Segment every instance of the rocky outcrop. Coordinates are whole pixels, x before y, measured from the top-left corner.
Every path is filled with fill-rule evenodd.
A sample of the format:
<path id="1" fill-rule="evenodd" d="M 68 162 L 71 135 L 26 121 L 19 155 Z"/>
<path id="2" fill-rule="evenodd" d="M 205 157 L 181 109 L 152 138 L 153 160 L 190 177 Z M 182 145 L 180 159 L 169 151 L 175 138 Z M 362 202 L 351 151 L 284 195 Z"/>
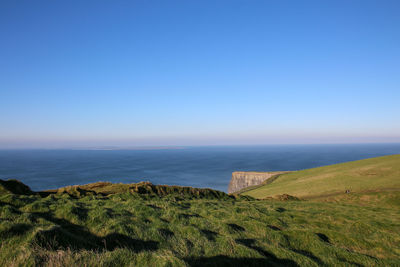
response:
<path id="1" fill-rule="evenodd" d="M 235 199 L 238 197 L 229 195 L 224 192 L 207 188 L 200 188 L 166 185 L 155 185 L 149 182 L 142 182 L 129 184 L 105 182 L 99 182 L 83 185 L 76 185 L 38 192 L 41 196 L 46 197 L 53 194 L 59 195 L 66 194 L 70 195 L 72 197 L 79 198 L 87 196 L 96 196 L 103 197 L 118 194 L 129 194 L 146 199 L 158 197 L 163 198 L 186 199 L 209 199 L 230 200 Z"/>
<path id="2" fill-rule="evenodd" d="M 230 183 L 229 182 L 228 192 L 229 194 L 237 192 L 247 187 L 252 186 L 258 185 L 269 179 L 285 172 L 241 172 L 237 171 L 232 173 L 232 177 Z"/>

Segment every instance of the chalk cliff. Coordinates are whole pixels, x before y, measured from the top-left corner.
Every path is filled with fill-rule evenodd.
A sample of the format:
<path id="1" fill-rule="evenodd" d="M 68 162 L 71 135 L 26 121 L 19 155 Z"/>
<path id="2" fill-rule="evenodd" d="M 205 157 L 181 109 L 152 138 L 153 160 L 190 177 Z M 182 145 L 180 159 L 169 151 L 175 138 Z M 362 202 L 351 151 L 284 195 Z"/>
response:
<path id="1" fill-rule="evenodd" d="M 237 171 L 232 173 L 232 177 L 228 188 L 228 193 L 234 193 L 239 191 L 244 188 L 251 186 L 258 185 L 269 179 L 285 172 L 241 172 Z"/>

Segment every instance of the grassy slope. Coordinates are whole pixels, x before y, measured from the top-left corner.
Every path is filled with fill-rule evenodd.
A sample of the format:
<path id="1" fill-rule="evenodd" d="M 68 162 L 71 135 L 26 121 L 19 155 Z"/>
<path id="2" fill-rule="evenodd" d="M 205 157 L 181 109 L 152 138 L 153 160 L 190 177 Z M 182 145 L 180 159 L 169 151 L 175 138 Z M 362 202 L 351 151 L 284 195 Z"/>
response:
<path id="1" fill-rule="evenodd" d="M 225 193 L 207 189 L 159 186 L 143 183 L 126 185 L 122 184 L 99 183 L 83 186 L 77 186 L 39 193 L 32 192 L 22 184 L 13 181 L 9 182 L 0 181 L 0 266 L 234 266 L 322 266 L 400 266 L 400 191 L 381 191 L 389 189 L 398 189 L 400 155 L 385 157 L 318 168 L 283 175 L 267 187 L 274 186 L 273 194 L 290 193 L 296 195 L 293 191 L 279 191 L 284 184 L 292 190 L 291 182 L 301 186 L 302 196 L 315 196 L 316 191 L 324 194 L 324 201 L 298 201 L 256 200 L 250 198 L 229 196 Z M 253 192 L 261 192 L 260 196 L 265 197 L 264 185 Z M 354 192 L 350 194 L 340 194 L 350 186 Z M 331 184 L 329 191 L 323 182 Z M 315 188 L 307 188 L 315 184 Z"/>
<path id="2" fill-rule="evenodd" d="M 263 198 L 284 193 L 303 198 L 313 198 L 333 196 L 344 194 L 347 189 L 354 193 L 373 191 L 400 191 L 400 155 L 387 156 L 356 161 L 310 169 L 303 170 L 281 175 L 272 183 L 267 185 L 263 185 L 252 190 L 244 192 L 243 194 L 258 198 Z"/>
<path id="3" fill-rule="evenodd" d="M 57 194 L 44 197 L 6 194 L 0 197 L 0 266 L 17 265 L 86 266 L 198 266 L 236 266 L 243 264 L 254 266 L 264 266 L 270 264 L 280 266 L 317 266 L 321 265 L 350 266 L 394 266 L 400 264 L 400 213 L 398 209 L 367 207 L 343 204 L 305 202 L 301 201 L 251 201 L 228 199 L 210 199 L 177 200 L 154 197 L 143 199 L 128 193 L 121 193 L 107 196 L 86 196 L 78 198 L 67 194 Z"/>

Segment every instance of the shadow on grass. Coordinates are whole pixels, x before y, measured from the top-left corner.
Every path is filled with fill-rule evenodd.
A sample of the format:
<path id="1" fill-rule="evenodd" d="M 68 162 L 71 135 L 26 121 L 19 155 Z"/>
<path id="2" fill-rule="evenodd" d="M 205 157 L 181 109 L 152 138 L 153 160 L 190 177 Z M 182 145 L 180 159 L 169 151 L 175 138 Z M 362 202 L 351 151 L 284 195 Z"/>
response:
<path id="1" fill-rule="evenodd" d="M 191 206 L 190 203 L 181 203 L 179 206 L 180 209 L 185 210 L 190 209 Z"/>
<path id="2" fill-rule="evenodd" d="M 219 256 L 209 257 L 189 258 L 185 258 L 184 261 L 190 266 L 219 266 L 217 267 L 226 266 L 232 267 L 235 266 L 293 266 L 299 266 L 297 263 L 291 260 L 283 259 L 279 259 L 274 256 L 271 258 L 235 258 L 221 255 Z"/>
<path id="3" fill-rule="evenodd" d="M 226 224 L 233 230 L 239 232 L 243 232 L 245 231 L 245 227 L 244 229 L 243 227 L 236 224 L 230 223 L 232 224 Z"/>
<path id="4" fill-rule="evenodd" d="M 209 241 L 215 241 L 215 240 L 218 235 L 218 233 L 216 233 L 216 232 L 204 229 L 203 229 L 199 231 L 203 234 L 204 234 Z"/>
<path id="5" fill-rule="evenodd" d="M 325 234 L 321 233 L 316 233 L 316 234 L 319 238 L 321 241 L 325 242 L 330 244 L 329 236 L 328 238 Z"/>
<path id="6" fill-rule="evenodd" d="M 193 213 L 195 214 L 187 214 L 181 213 L 180 215 L 179 213 L 179 218 L 187 219 L 194 218 L 200 218 L 202 217 L 198 214 Z"/>
<path id="7" fill-rule="evenodd" d="M 79 219 L 79 220 L 84 221 L 87 219 L 88 215 L 88 209 L 87 209 L 83 207 L 82 206 L 82 205 L 77 206 L 79 207 L 75 207 L 72 209 L 72 213 L 76 215 Z"/>
<path id="8" fill-rule="evenodd" d="M 315 256 L 312 252 L 305 250 L 297 249 L 290 245 L 291 241 L 290 242 L 290 237 L 286 235 L 283 235 L 288 245 L 288 249 L 295 253 L 299 254 L 310 259 L 312 261 L 318 264 L 319 265 L 325 265 L 325 264 L 319 257 Z"/>
<path id="9" fill-rule="evenodd" d="M 278 227 L 273 225 L 267 225 L 267 227 L 275 231 L 281 231 L 281 228 Z"/>
<path id="10" fill-rule="evenodd" d="M 152 204 L 148 204 L 145 206 L 150 207 L 156 210 L 161 210 L 162 208 Z"/>
<path id="11" fill-rule="evenodd" d="M 158 247 L 158 242 L 135 239 L 125 235 L 117 233 L 113 233 L 103 237 L 98 236 L 93 234 L 83 227 L 72 223 L 64 219 L 55 218 L 50 213 L 33 213 L 35 216 L 40 217 L 56 224 L 57 225 L 48 230 L 41 231 L 36 234 L 33 243 L 43 248 L 50 250 L 66 249 L 68 248 L 72 250 L 106 250 L 110 251 L 119 248 L 127 248 L 135 252 L 138 252 L 144 250 L 156 250 Z"/>
<path id="12" fill-rule="evenodd" d="M 9 215 L 20 215 L 23 213 L 17 209 L 19 208 L 18 207 L 10 203 L 1 202 L 0 208 L 1 206 L 3 214 L 4 212 L 8 214 Z"/>
<path id="13" fill-rule="evenodd" d="M 312 253 L 308 251 L 304 250 L 300 250 L 291 248 L 290 250 L 298 254 L 300 254 L 308 258 L 318 264 L 319 266 L 324 265 L 324 262 L 317 257 Z"/>
<path id="14" fill-rule="evenodd" d="M 164 228 L 160 228 L 159 230 L 158 228 L 158 231 L 162 237 L 166 238 L 170 238 L 174 236 L 174 233 L 168 229 Z"/>
<path id="15" fill-rule="evenodd" d="M 276 211 L 281 213 L 285 211 L 286 211 L 286 209 L 281 207 L 278 207 L 276 210 Z"/>
<path id="16" fill-rule="evenodd" d="M 33 226 L 28 224 L 22 223 L 17 223 L 10 228 L 4 231 L 0 232 L 0 238 L 10 238 L 16 236 L 20 236 L 24 234 L 28 231 L 33 228 Z"/>
<path id="17" fill-rule="evenodd" d="M 264 249 L 255 245 L 256 240 L 252 239 L 235 239 L 236 242 L 256 251 L 262 255 L 266 258 L 265 263 L 266 264 L 274 264 L 286 266 L 297 266 L 297 263 L 291 260 L 285 259 L 280 259 L 278 258 L 273 254 L 264 250 Z"/>

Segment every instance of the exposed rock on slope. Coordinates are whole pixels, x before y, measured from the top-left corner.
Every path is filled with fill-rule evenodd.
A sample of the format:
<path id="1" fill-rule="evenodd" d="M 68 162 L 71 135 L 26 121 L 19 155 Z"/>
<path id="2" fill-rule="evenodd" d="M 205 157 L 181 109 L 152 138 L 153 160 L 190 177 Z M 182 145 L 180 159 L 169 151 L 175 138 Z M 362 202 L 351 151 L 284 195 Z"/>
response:
<path id="1" fill-rule="evenodd" d="M 252 186 L 258 185 L 269 179 L 285 172 L 242 172 L 238 171 L 232 173 L 232 177 L 228 188 L 228 192 L 229 194 L 237 192 L 247 187 Z"/>
<path id="2" fill-rule="evenodd" d="M 5 194 L 30 195 L 35 195 L 43 197 L 47 197 L 54 194 L 58 195 L 67 194 L 75 198 L 79 198 L 89 196 L 107 197 L 116 194 L 127 194 L 134 195 L 138 197 L 146 199 L 151 198 L 172 198 L 176 200 L 184 199 L 188 200 L 193 199 L 207 199 L 230 200 L 236 199 L 239 200 L 247 200 L 252 199 L 251 197 L 235 196 L 229 195 L 224 192 L 207 188 L 199 188 L 178 186 L 160 185 L 155 185 L 149 182 L 143 182 L 128 184 L 119 183 L 101 182 L 94 183 L 83 185 L 76 185 L 64 187 L 56 189 L 36 192 L 32 191 L 28 186 L 17 180 L 0 180 L 0 195 Z"/>
<path id="3" fill-rule="evenodd" d="M 126 193 L 144 197 L 170 197 L 174 196 L 179 197 L 183 197 L 186 199 L 232 199 L 232 197 L 223 192 L 206 188 L 198 188 L 178 186 L 159 185 L 155 185 L 149 182 L 142 182 L 130 184 L 103 182 L 94 183 L 85 185 L 79 185 L 69 186 L 53 190 L 48 190 L 41 192 L 41 195 L 46 196 L 52 194 L 68 194 L 77 197 L 82 197 L 88 195 L 99 195 L 106 196 L 121 193 Z"/>

